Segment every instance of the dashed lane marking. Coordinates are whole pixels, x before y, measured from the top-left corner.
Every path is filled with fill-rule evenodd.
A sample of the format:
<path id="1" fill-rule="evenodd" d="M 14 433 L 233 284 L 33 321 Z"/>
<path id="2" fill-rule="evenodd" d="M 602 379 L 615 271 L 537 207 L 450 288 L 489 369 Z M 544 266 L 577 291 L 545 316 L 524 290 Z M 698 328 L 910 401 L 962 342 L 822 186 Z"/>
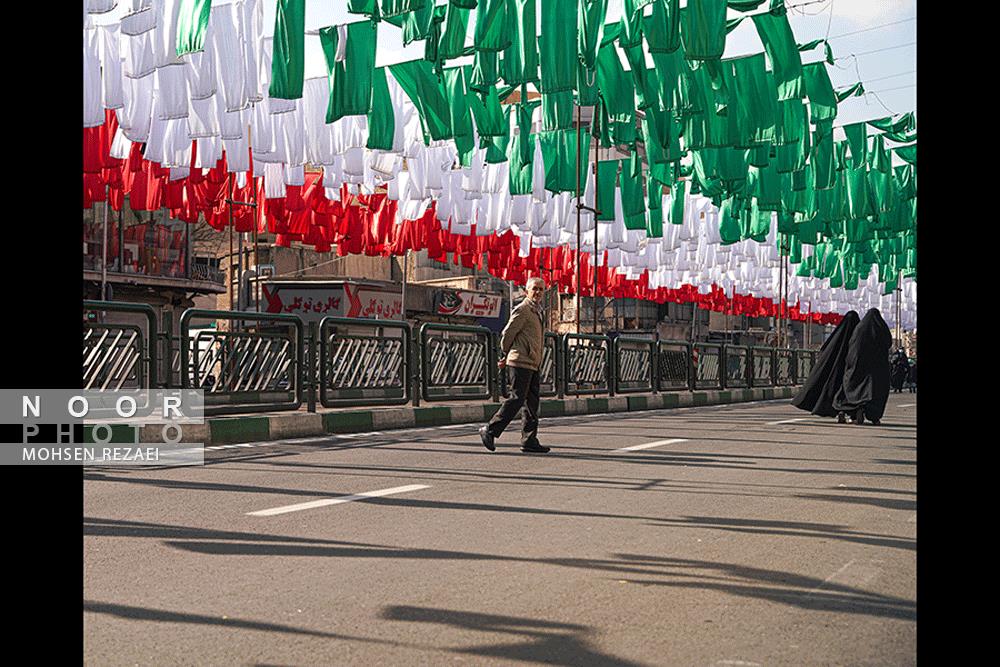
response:
<path id="1" fill-rule="evenodd" d="M 618 449 L 613 452 L 626 452 L 642 450 L 676 443 L 689 441 L 688 439 L 678 438 L 663 440 Z"/>
<path id="2" fill-rule="evenodd" d="M 430 488 L 429 485 L 408 485 L 367 492 L 334 498 L 329 498 L 251 512 L 246 513 L 250 516 L 271 516 L 326 506 L 346 503 L 370 498 L 387 496 Z"/>

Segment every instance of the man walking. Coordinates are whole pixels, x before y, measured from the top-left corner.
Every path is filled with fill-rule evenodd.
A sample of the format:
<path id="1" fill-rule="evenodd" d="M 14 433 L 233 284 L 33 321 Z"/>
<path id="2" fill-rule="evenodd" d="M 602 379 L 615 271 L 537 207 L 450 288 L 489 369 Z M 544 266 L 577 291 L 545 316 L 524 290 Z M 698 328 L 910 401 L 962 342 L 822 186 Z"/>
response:
<path id="1" fill-rule="evenodd" d="M 537 437 L 540 394 L 540 367 L 544 350 L 544 324 L 540 305 L 545 289 L 545 282 L 539 276 L 528 279 L 526 286 L 527 297 L 511 311 L 510 319 L 502 333 L 500 345 L 503 356 L 498 363 L 499 369 L 510 368 L 510 389 L 508 397 L 487 425 L 480 428 L 479 433 L 483 444 L 490 452 L 495 450 L 495 439 L 499 437 L 516 414 L 523 409 L 522 420 L 521 451 L 531 453 L 547 453 L 551 449 L 540 444 Z"/>

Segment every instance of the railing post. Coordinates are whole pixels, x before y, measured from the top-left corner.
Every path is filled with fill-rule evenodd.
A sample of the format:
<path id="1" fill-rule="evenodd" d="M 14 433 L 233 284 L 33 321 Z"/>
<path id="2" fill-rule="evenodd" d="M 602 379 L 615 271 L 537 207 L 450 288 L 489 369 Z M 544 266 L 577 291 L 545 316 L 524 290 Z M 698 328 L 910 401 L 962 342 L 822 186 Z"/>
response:
<path id="1" fill-rule="evenodd" d="M 554 360 L 555 368 L 555 379 L 557 398 L 561 400 L 564 398 L 564 392 L 567 374 L 565 366 L 566 366 L 568 357 L 568 344 L 566 340 L 566 334 L 563 334 L 561 338 L 557 338 L 556 347 L 556 356 Z"/>
<path id="2" fill-rule="evenodd" d="M 163 364 L 165 372 L 165 376 L 159 379 L 158 385 L 164 388 L 170 388 L 172 379 L 172 312 L 169 316 L 161 314 L 161 326 L 165 339 Z M 150 386 L 153 387 L 157 386 L 153 381 L 156 376 L 151 376 L 150 381 Z M 151 360 L 150 366 L 155 367 L 160 364 L 155 360 Z M 160 333 L 156 333 L 156 338 L 159 338 Z M 158 341 L 154 348 L 158 347 Z"/>
<path id="3" fill-rule="evenodd" d="M 419 407 L 420 403 L 421 387 L 422 349 L 421 340 L 422 338 L 417 328 L 411 331 L 411 363 L 412 401 L 414 407 Z"/>
<path id="4" fill-rule="evenodd" d="M 609 358 L 607 365 L 609 375 L 607 383 L 609 393 L 609 397 L 614 397 L 618 379 L 617 374 L 617 350 L 612 340 L 605 334 L 606 346 Z M 618 342 L 616 337 L 614 342 Z"/>
<path id="5" fill-rule="evenodd" d="M 652 345 L 651 364 L 651 389 L 653 394 L 659 393 L 660 383 L 659 363 L 660 347 L 660 336 L 658 330 L 655 334 L 654 341 Z"/>
<path id="6" fill-rule="evenodd" d="M 499 355 L 498 351 L 499 345 L 496 332 L 491 332 L 487 341 L 487 359 L 488 371 L 487 376 L 491 386 L 490 389 L 491 400 L 496 403 L 499 399 L 500 370 L 497 365 L 499 359 Z M 543 357 L 544 355 L 544 332 L 543 334 Z"/>
<path id="7" fill-rule="evenodd" d="M 318 323 L 314 321 L 308 323 L 309 331 L 308 341 L 306 345 L 306 363 L 304 388 L 307 392 L 307 411 L 311 413 L 316 413 L 316 400 L 317 378 L 316 359 L 317 361 L 316 348 L 318 341 Z"/>

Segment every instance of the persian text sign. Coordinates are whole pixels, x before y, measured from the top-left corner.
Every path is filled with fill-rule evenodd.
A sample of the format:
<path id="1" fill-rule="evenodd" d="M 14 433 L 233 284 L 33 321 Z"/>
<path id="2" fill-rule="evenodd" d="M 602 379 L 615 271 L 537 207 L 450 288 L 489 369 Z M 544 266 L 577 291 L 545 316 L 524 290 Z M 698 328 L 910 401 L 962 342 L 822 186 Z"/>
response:
<path id="1" fill-rule="evenodd" d="M 498 318 L 501 312 L 502 297 L 498 295 L 460 290 L 440 290 L 435 299 L 436 305 L 436 311 L 437 315 L 456 316 L 463 316 L 479 318 Z"/>

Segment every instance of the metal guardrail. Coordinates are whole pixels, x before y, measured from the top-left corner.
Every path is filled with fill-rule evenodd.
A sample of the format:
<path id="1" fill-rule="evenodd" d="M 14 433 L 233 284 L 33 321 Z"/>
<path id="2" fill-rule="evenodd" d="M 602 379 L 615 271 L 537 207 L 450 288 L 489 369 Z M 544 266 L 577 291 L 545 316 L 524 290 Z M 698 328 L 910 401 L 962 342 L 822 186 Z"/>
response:
<path id="1" fill-rule="evenodd" d="M 539 368 L 540 376 L 540 396 L 547 397 L 559 395 L 560 361 L 561 351 L 560 338 L 557 334 L 546 332 L 544 336 L 544 345 L 542 362 Z M 510 382 L 507 371 L 503 370 L 496 373 L 496 386 L 499 395 L 508 396 Z M 496 360 L 500 359 L 502 352 L 499 346 L 500 334 L 494 334 Z"/>
<path id="2" fill-rule="evenodd" d="M 691 382 L 693 377 L 692 354 L 691 343 L 679 341 L 659 340 L 657 344 L 657 391 L 684 390 L 692 388 Z"/>
<path id="3" fill-rule="evenodd" d="M 421 391 L 423 400 L 430 401 L 461 398 L 476 399 L 490 399 L 494 388 L 495 346 L 491 330 L 484 327 L 425 323 L 420 327 L 421 367 Z"/>
<path id="4" fill-rule="evenodd" d="M 140 315 L 145 321 L 145 330 L 139 325 L 128 323 L 99 323 L 85 322 L 83 341 L 82 388 L 114 391 L 157 387 L 157 316 L 152 307 L 146 304 L 83 300 L 83 311 L 103 313 L 110 312 Z"/>
<path id="5" fill-rule="evenodd" d="M 216 414 L 298 409 L 302 404 L 304 386 L 312 380 L 303 371 L 305 360 L 304 322 L 295 315 L 187 309 L 180 318 L 180 354 L 181 384 L 183 388 L 201 388 L 205 390 L 205 415 Z M 224 320 L 231 323 L 229 330 L 201 329 L 192 337 L 192 319 Z"/>
<path id="6" fill-rule="evenodd" d="M 325 407 L 333 407 L 367 405 L 396 405 L 408 403 L 411 399 L 412 333 L 410 325 L 404 322 L 340 317 L 324 317 L 318 325 L 319 358 L 318 373 L 319 401 Z M 374 329 L 372 336 L 344 332 L 348 328 L 352 330 L 357 328 Z"/>
<path id="7" fill-rule="evenodd" d="M 206 415 L 296 409 L 306 402 L 312 411 L 317 401 L 325 407 L 401 404 L 460 399 L 495 400 L 508 389 L 507 373 L 498 372 L 499 336 L 483 327 L 425 323 L 416 331 L 406 322 L 329 317 L 309 325 L 294 315 L 189 309 L 181 316 L 179 335 L 174 335 L 168 318 L 158 328 L 156 311 L 147 304 L 84 301 L 86 311 L 130 313 L 138 318 L 135 322 L 86 322 L 83 341 L 83 380 L 87 389 L 198 388 L 206 390 Z M 623 336 L 547 333 L 540 372 L 542 396 L 609 395 L 621 393 L 800 385 L 812 370 L 818 352 Z M 228 327 L 216 328 L 218 321 L 229 322 Z"/>
<path id="8" fill-rule="evenodd" d="M 725 344 L 724 349 L 725 372 L 724 377 L 724 388 L 746 388 L 750 386 L 749 375 L 751 369 L 750 350 L 748 346 Z"/>
<path id="9" fill-rule="evenodd" d="M 775 384 L 774 379 L 774 349 L 757 346 L 750 347 L 751 373 L 751 387 L 773 386 Z"/>
<path id="10" fill-rule="evenodd" d="M 794 350 L 783 348 L 776 348 L 774 351 L 774 384 L 781 386 L 787 386 L 795 383 L 795 357 Z"/>
<path id="11" fill-rule="evenodd" d="M 695 342 L 692 346 L 692 364 L 694 375 L 692 389 L 702 389 L 706 388 L 717 389 L 723 388 L 723 365 L 724 361 L 723 346 L 719 344 Z"/>
<path id="12" fill-rule="evenodd" d="M 802 384 L 809 376 L 815 364 L 816 357 L 818 353 L 814 350 L 805 350 L 799 349 L 794 351 L 795 365 L 795 376 L 796 384 Z"/>
<path id="13" fill-rule="evenodd" d="M 613 361 L 609 336 L 589 334 L 564 334 L 562 342 L 563 354 L 563 391 L 565 395 L 573 395 L 607 393 L 614 396 L 611 370 Z"/>
<path id="14" fill-rule="evenodd" d="M 658 363 L 657 344 L 656 339 L 621 336 L 617 336 L 613 341 L 614 377 L 614 393 L 628 393 L 651 392 L 656 391 L 657 367 Z"/>

